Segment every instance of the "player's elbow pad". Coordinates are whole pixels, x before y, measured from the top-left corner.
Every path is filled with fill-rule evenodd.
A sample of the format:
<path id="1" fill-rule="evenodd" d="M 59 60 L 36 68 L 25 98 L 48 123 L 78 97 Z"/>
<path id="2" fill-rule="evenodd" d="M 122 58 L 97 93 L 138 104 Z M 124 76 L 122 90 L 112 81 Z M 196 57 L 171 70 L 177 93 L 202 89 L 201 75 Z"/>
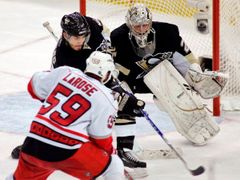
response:
<path id="1" fill-rule="evenodd" d="M 33 99 L 36 99 L 42 102 L 44 102 L 44 99 L 42 99 L 35 94 L 33 89 L 32 80 L 33 79 L 31 79 L 28 84 L 27 88 L 29 93 Z"/>

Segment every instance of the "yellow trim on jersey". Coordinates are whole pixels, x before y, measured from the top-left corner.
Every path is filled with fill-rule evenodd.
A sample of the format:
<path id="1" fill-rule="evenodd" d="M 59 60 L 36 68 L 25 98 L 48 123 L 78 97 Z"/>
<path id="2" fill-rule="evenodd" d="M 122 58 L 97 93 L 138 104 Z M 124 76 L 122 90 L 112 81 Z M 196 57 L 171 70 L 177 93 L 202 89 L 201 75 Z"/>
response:
<path id="1" fill-rule="evenodd" d="M 115 63 L 115 65 L 116 69 L 117 69 L 125 75 L 127 76 L 128 74 L 129 76 L 130 70 L 123 66 L 117 63 Z"/>

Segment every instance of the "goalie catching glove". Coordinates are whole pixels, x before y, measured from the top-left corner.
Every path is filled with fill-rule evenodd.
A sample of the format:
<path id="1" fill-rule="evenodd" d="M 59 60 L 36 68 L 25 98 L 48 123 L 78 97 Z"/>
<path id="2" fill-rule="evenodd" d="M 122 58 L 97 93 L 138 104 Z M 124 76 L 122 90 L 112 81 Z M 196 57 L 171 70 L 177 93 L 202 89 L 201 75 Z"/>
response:
<path id="1" fill-rule="evenodd" d="M 189 85 L 193 87 L 194 90 L 199 93 L 199 94 L 202 98 L 207 99 L 213 98 L 217 96 L 219 96 L 227 82 L 228 78 L 229 77 L 225 74 L 219 72 L 213 71 L 208 71 L 202 72 L 201 68 L 198 64 L 194 63 L 195 64 L 191 64 L 187 73 L 186 74 L 185 79 L 189 84 Z"/>

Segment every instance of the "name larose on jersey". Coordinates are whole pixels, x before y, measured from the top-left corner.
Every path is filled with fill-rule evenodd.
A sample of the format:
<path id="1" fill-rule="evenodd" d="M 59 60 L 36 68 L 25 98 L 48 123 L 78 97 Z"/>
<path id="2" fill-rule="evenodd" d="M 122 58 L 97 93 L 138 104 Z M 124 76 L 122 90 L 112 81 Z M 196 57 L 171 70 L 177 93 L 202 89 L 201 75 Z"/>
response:
<path id="1" fill-rule="evenodd" d="M 69 74 L 63 78 L 63 81 L 65 81 L 71 85 L 77 88 L 78 89 L 80 89 L 83 93 L 84 91 L 86 95 L 91 96 L 94 92 L 98 91 L 95 86 L 94 88 L 93 85 L 86 80 L 82 78 L 84 77 L 75 76 L 77 75 L 75 74 Z"/>

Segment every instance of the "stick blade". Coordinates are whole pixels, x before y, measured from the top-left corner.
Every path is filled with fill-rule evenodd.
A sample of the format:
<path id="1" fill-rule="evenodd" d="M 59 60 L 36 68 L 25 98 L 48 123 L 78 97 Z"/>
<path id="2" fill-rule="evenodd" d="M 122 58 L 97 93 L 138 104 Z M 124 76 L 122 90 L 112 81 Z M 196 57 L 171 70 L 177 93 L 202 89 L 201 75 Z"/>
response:
<path id="1" fill-rule="evenodd" d="M 202 174 L 203 172 L 204 174 L 205 168 L 202 166 L 201 166 L 196 169 L 195 170 L 191 170 L 191 174 L 194 176 L 197 176 Z"/>

